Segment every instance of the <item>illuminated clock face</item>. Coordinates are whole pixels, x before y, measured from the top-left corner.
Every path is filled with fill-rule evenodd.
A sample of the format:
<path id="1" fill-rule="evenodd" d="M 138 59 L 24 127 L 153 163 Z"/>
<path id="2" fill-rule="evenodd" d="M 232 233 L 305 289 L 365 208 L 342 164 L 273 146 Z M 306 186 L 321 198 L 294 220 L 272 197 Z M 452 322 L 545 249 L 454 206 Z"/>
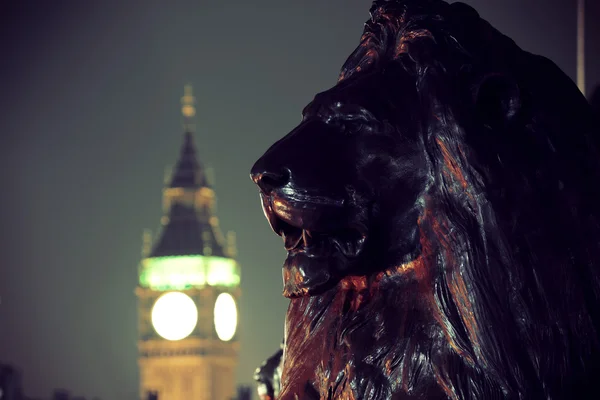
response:
<path id="1" fill-rule="evenodd" d="M 214 320 L 215 328 L 218 338 L 223 341 L 229 341 L 234 337 L 237 327 L 237 309 L 235 300 L 231 294 L 227 293 L 221 293 L 216 300 L 214 308 Z"/>
<path id="2" fill-rule="evenodd" d="M 197 308 L 193 300 L 187 295 L 181 292 L 169 292 L 160 296 L 154 305 L 151 314 L 152 325 L 157 333 L 163 338 L 171 341 L 175 341 L 183 339 L 190 335 L 196 326 L 198 319 L 198 313 Z"/>

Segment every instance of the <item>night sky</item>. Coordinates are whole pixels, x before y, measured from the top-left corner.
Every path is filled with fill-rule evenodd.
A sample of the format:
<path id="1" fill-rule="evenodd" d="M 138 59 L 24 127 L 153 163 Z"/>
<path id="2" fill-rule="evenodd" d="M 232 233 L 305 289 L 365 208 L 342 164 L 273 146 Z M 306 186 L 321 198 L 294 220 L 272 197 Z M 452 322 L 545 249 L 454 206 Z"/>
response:
<path id="1" fill-rule="evenodd" d="M 27 2 L 0 2 L 0 133 L 1 218 L 0 243 L 0 362 L 12 363 L 23 370 L 26 394 L 49 397 L 52 388 L 65 387 L 77 394 L 109 400 L 137 399 L 136 330 L 136 300 L 134 292 L 144 229 L 158 230 L 165 168 L 175 163 L 182 140 L 180 100 L 185 82 L 193 84 L 197 101 L 197 146 L 202 163 L 213 168 L 221 229 L 237 231 L 239 258 L 242 267 L 241 356 L 237 382 L 250 384 L 254 368 L 280 345 L 287 302 L 281 295 L 281 267 L 285 254 L 280 239 L 271 232 L 261 210 L 256 189 L 248 177 L 250 167 L 269 145 L 299 123 L 301 110 L 317 92 L 334 85 L 340 66 L 357 44 L 371 3 L 367 0 L 229 1 L 129 1 Z M 527 50 L 549 57 L 574 79 L 575 75 L 575 0 L 556 1 L 553 7 L 548 0 L 470 0 L 482 15 Z M 587 87 L 600 82 L 600 1 L 588 0 Z"/>

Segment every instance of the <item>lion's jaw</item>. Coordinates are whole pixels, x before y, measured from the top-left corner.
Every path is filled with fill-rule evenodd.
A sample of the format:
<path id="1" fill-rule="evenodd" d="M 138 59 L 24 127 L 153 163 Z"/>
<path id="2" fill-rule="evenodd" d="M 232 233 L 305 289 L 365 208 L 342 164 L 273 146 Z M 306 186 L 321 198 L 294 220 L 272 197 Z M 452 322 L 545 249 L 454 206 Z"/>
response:
<path id="1" fill-rule="evenodd" d="M 282 271 L 284 288 L 283 293 L 288 298 L 319 294 L 334 286 L 347 271 L 352 270 L 364 251 L 368 235 L 367 227 L 352 218 L 347 202 L 343 200 L 336 200 L 320 196 L 312 196 L 287 187 L 282 190 L 274 190 L 269 193 L 261 193 L 261 199 L 264 212 L 274 232 L 282 237 L 287 254 Z"/>

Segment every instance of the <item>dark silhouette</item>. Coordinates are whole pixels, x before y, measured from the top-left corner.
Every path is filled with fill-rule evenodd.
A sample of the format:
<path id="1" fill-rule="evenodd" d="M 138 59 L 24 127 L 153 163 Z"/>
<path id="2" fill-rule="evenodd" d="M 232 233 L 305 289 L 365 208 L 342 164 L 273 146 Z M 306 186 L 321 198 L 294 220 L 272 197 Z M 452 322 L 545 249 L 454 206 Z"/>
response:
<path id="1" fill-rule="evenodd" d="M 52 400 L 71 400 L 71 396 L 69 391 L 65 389 L 55 389 L 52 396 Z"/>
<path id="2" fill-rule="evenodd" d="M 11 365 L 4 364 L 0 364 L 0 400 L 20 400 L 24 398 L 22 383 L 22 375 L 20 371 Z"/>
<path id="3" fill-rule="evenodd" d="M 252 400 L 252 391 L 250 387 L 245 385 L 239 385 L 237 389 L 237 396 L 234 400 Z"/>
<path id="4" fill-rule="evenodd" d="M 257 390 L 260 400 L 275 400 L 279 395 L 281 376 L 281 362 L 283 354 L 283 343 L 277 352 L 266 360 L 261 366 L 257 368 L 254 375 L 254 379 L 258 384 Z"/>
<path id="5" fill-rule="evenodd" d="M 291 299 L 286 319 L 286 336 L 280 399 L 585 399 L 597 391 L 597 374 L 600 369 L 600 279 L 600 189 L 599 133 L 590 105 L 571 80 L 550 60 L 524 51 L 482 19 L 473 8 L 461 3 L 450 4 L 437 0 L 374 1 L 360 45 L 344 64 L 337 85 L 320 94 L 304 110 L 302 123 L 274 145 L 253 165 L 252 178 L 259 185 L 264 211 L 274 231 L 283 237 L 288 254 L 283 267 L 284 294 Z"/>
<path id="6" fill-rule="evenodd" d="M 595 114 L 598 119 L 599 122 L 600 120 L 600 84 L 595 87 L 590 96 L 589 101 Z"/>

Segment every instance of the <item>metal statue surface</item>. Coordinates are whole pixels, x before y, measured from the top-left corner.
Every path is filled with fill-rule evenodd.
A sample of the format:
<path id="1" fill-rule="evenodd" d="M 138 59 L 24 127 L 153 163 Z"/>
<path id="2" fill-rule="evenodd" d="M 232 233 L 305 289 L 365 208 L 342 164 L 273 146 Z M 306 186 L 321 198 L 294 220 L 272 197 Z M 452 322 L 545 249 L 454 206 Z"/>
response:
<path id="1" fill-rule="evenodd" d="M 291 299 L 286 319 L 280 399 L 595 399 L 600 368 L 600 224 L 600 135 L 589 104 L 571 80 L 550 60 L 524 51 L 485 21 L 468 5 L 437 0 L 374 1 L 359 47 L 348 58 L 334 87 L 320 94 L 304 109 L 302 123 L 268 149 L 252 168 L 252 177 L 259 187 L 264 212 L 273 230 L 283 238 L 288 254 L 283 266 L 283 294 Z"/>

